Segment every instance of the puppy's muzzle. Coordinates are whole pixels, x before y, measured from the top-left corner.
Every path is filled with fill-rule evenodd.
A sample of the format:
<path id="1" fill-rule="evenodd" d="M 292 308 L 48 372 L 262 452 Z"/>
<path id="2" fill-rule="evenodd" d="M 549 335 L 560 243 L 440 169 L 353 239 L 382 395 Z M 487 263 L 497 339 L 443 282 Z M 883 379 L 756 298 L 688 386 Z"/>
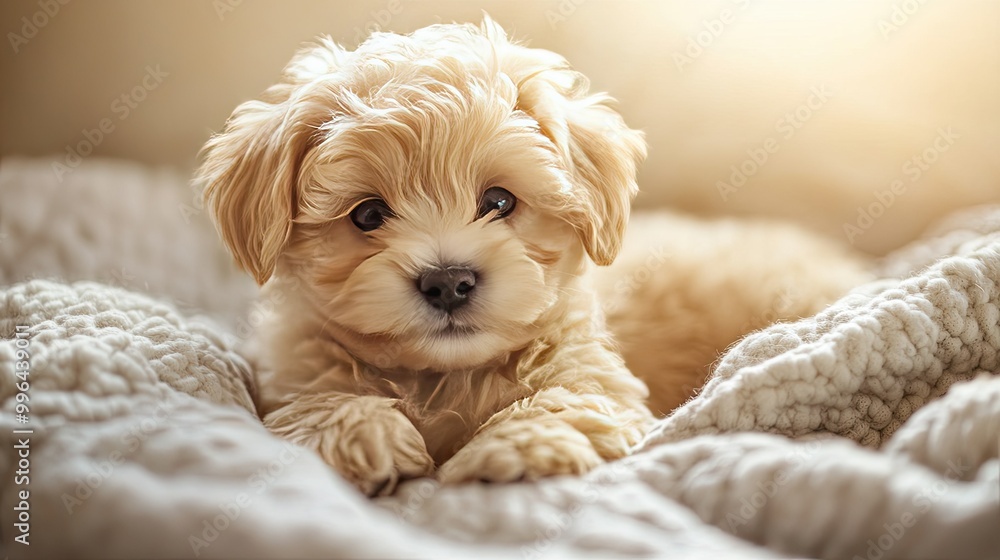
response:
<path id="1" fill-rule="evenodd" d="M 430 268 L 422 274 L 418 280 L 418 287 L 427 302 L 434 308 L 450 313 L 468 302 L 476 285 L 476 274 L 472 269 L 465 267 Z"/>

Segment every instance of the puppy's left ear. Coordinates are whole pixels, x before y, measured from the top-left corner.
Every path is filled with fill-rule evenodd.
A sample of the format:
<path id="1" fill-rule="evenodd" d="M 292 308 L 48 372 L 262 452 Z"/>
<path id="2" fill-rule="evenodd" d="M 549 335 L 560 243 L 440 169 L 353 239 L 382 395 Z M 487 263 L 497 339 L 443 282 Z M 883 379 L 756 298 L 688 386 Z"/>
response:
<path id="1" fill-rule="evenodd" d="M 614 100 L 606 94 L 589 94 L 589 81 L 581 74 L 572 70 L 563 58 L 549 51 L 528 48 L 508 43 L 505 47 L 504 70 L 518 88 L 517 108 L 532 116 L 539 124 L 541 130 L 554 144 L 574 183 L 571 193 L 556 204 L 558 211 L 577 231 L 589 256 L 598 265 L 609 265 L 618 255 L 629 216 L 631 202 L 638 191 L 636 180 L 637 167 L 646 158 L 646 145 L 643 132 L 629 128 L 612 106 Z M 494 38 L 498 32 L 493 28 Z"/>
<path id="2" fill-rule="evenodd" d="M 611 264 L 618 255 L 629 217 L 631 203 L 638 192 L 636 180 L 637 167 L 646 157 L 646 146 L 643 133 L 627 127 L 620 115 L 608 105 L 614 101 L 606 95 L 592 95 L 579 99 L 567 99 L 565 112 L 566 132 L 565 147 L 571 166 L 571 172 L 583 203 L 578 212 L 569 212 L 570 223 L 579 231 L 588 254 L 595 263 L 603 266 Z"/>

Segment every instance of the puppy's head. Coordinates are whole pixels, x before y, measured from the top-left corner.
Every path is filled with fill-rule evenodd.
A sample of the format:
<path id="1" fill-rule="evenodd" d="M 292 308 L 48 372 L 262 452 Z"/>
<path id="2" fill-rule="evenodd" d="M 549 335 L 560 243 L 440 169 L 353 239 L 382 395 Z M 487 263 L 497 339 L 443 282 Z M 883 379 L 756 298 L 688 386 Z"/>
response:
<path id="1" fill-rule="evenodd" d="M 481 25 L 435 25 L 406 36 L 377 33 L 351 53 L 326 40 L 300 51 L 286 68 L 281 82 L 267 90 L 260 101 L 246 102 L 235 110 L 224 131 L 206 144 L 199 180 L 220 233 L 239 264 L 262 284 L 274 275 L 296 277 L 336 338 L 360 359 L 387 368 L 451 370 L 476 366 L 524 346 L 539 332 L 584 269 L 586 257 L 603 266 L 617 255 L 635 189 L 635 168 L 646 153 L 642 133 L 629 129 L 609 106 L 610 97 L 588 93 L 588 81 L 554 53 L 510 43 L 502 29 L 488 19 Z"/>

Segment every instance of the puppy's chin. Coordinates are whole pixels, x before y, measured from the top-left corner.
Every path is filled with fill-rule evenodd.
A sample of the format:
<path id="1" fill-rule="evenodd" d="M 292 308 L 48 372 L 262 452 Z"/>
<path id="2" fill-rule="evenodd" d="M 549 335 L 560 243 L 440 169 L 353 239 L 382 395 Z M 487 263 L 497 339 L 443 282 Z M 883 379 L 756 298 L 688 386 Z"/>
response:
<path id="1" fill-rule="evenodd" d="M 523 344 L 518 341 L 507 340 L 495 333 L 483 332 L 464 333 L 460 332 L 443 332 L 422 337 L 420 353 L 428 360 L 428 367 L 441 370 L 474 368 L 496 359 Z"/>
<path id="2" fill-rule="evenodd" d="M 449 330 L 406 337 L 361 334 L 329 322 L 326 327 L 337 340 L 359 360 L 384 370 L 401 369 L 416 371 L 451 371 L 473 369 L 504 359 L 508 354 L 524 347 L 533 337 L 533 329 L 525 329 L 517 340 L 511 339 L 494 332 L 456 330 Z"/>

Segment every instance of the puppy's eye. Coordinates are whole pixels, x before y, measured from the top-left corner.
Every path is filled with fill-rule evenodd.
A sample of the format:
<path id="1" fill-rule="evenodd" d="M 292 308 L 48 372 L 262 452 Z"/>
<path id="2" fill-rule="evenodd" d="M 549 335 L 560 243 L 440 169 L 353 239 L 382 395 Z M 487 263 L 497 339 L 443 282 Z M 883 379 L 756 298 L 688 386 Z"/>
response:
<path id="1" fill-rule="evenodd" d="M 377 229 L 383 225 L 386 219 L 393 215 L 392 211 L 384 201 L 380 199 L 370 199 L 361 203 L 351 211 L 350 216 L 352 221 L 357 228 L 365 232 Z"/>
<path id="2" fill-rule="evenodd" d="M 493 211 L 497 212 L 494 219 L 499 219 L 507 216 L 514 210 L 517 201 L 516 197 L 504 188 L 498 186 L 494 186 L 489 188 L 484 192 L 480 201 L 477 215 L 477 219 L 481 218 Z"/>

